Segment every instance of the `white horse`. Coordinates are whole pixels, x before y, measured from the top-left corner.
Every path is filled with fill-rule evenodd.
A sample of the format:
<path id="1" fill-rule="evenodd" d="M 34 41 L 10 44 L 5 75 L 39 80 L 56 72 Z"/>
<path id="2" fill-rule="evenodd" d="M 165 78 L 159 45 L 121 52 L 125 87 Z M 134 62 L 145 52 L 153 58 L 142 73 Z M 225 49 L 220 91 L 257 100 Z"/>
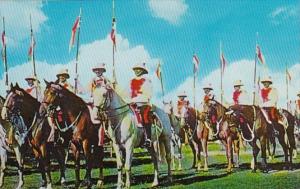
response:
<path id="1" fill-rule="evenodd" d="M 117 188 L 123 188 L 122 175 L 122 169 L 124 168 L 126 175 L 126 180 L 125 187 L 130 189 L 130 181 L 133 151 L 135 147 L 140 147 L 144 139 L 144 128 L 138 127 L 134 111 L 132 110 L 130 105 L 125 102 L 112 88 L 102 88 L 98 89 L 97 96 L 93 101 L 98 102 L 99 112 L 101 113 L 105 113 L 111 123 L 110 127 L 108 128 L 108 132 L 113 142 L 113 147 L 116 155 L 118 174 L 118 179 Z M 155 151 L 155 146 L 159 145 L 160 149 L 165 152 L 165 156 L 168 166 L 168 178 L 171 183 L 171 171 L 170 167 L 171 161 L 170 149 L 171 133 L 171 127 L 168 115 L 163 110 L 153 106 L 153 114 L 155 115 L 154 122 L 154 126 L 152 126 L 152 137 L 153 145 L 148 150 L 151 156 L 154 167 L 154 180 L 152 184 L 152 187 L 159 185 L 158 175 L 159 177 L 158 162 L 157 158 L 159 151 Z"/>
<path id="2" fill-rule="evenodd" d="M 182 143 L 180 135 L 180 131 L 183 127 L 185 125 L 183 125 L 180 117 L 176 117 L 173 111 L 173 109 L 172 102 L 164 102 L 164 111 L 168 114 L 172 128 L 172 135 L 171 146 L 172 170 L 176 170 L 176 159 L 178 163 L 178 167 L 177 170 L 180 171 L 182 170 Z"/>

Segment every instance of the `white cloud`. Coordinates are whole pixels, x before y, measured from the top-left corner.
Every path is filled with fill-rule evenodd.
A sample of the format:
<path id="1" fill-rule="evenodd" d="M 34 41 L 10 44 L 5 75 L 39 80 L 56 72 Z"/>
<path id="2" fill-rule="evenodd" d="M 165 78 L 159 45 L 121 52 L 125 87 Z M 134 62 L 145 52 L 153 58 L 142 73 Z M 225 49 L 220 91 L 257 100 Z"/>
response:
<path id="1" fill-rule="evenodd" d="M 43 23 L 48 19 L 41 9 L 43 5 L 42 1 L 28 1 L 24 2 L 16 1 L 0 1 L 0 17 L 5 16 L 6 32 L 7 37 L 12 40 L 8 41 L 8 45 L 12 46 L 18 44 L 17 42 L 23 40 L 29 36 L 30 28 L 30 13 L 32 18 L 32 24 L 34 32 L 39 32 Z M 1 23 L 3 22 L 1 17 Z M 1 28 L 2 28 L 2 24 L 1 24 Z M 9 43 L 11 41 L 13 43 Z"/>
<path id="2" fill-rule="evenodd" d="M 118 34 L 117 37 L 117 51 L 115 56 L 117 81 L 125 89 L 129 89 L 130 79 L 134 76 L 131 67 L 138 63 L 146 62 L 151 74 L 149 77 L 152 79 L 155 88 L 159 87 L 159 82 L 154 73 L 154 71 L 158 62 L 158 59 L 153 59 L 143 45 L 131 47 L 130 48 L 129 41 Z M 95 76 L 91 69 L 101 63 L 106 63 L 107 71 L 105 75 L 109 78 L 112 78 L 112 43 L 109 35 L 104 39 L 95 41 L 91 43 L 81 45 L 79 58 L 78 71 L 80 83 L 81 83 L 83 88 L 87 89 L 91 79 Z M 49 81 L 53 81 L 56 80 L 56 74 L 62 69 L 68 69 L 71 76 L 69 81 L 74 85 L 75 67 L 75 62 L 74 60 L 66 64 L 49 64 L 45 61 L 36 61 L 37 72 L 39 80 L 45 79 Z M 31 63 L 25 63 L 9 69 L 10 82 L 18 82 L 21 86 L 25 87 L 26 85 L 24 78 L 33 73 Z M 1 94 L 4 95 L 4 81 L 0 80 Z"/>
<path id="3" fill-rule="evenodd" d="M 240 60 L 229 64 L 226 68 L 224 77 L 223 82 L 224 100 L 228 103 L 232 103 L 233 82 L 240 79 L 244 84 L 244 88 L 248 93 L 250 97 L 250 103 L 252 102 L 253 96 L 253 84 L 254 62 L 253 60 Z M 266 67 L 258 66 L 258 70 L 257 74 L 263 76 L 270 75 L 273 79 L 274 87 L 278 88 L 279 96 L 279 101 L 278 103 L 279 107 L 286 107 L 286 76 L 284 70 L 279 72 L 270 70 Z M 216 69 L 211 72 L 203 79 L 197 81 L 196 88 L 196 104 L 199 105 L 203 98 L 203 92 L 202 87 L 206 84 L 211 83 L 214 88 L 214 92 L 218 100 L 220 100 L 220 69 Z M 296 98 L 296 94 L 300 89 L 299 80 L 300 82 L 300 62 L 288 68 L 292 78 L 291 84 L 289 86 L 289 92 L 290 100 L 294 101 Z M 190 101 L 193 105 L 193 77 L 189 77 L 175 89 L 166 95 L 166 99 L 176 102 L 177 98 L 177 92 L 185 90 L 187 93 Z"/>
<path id="4" fill-rule="evenodd" d="M 185 2 L 185 0 L 149 0 L 149 6 L 151 10 L 154 17 L 161 18 L 171 23 L 172 24 L 178 24 L 180 21 L 182 17 L 186 12 L 188 8 L 188 6 Z"/>
<path id="5" fill-rule="evenodd" d="M 283 21 L 287 19 L 293 17 L 297 17 L 295 16 L 299 15 L 299 7 L 293 6 L 280 6 L 282 7 L 278 7 L 269 14 L 270 19 L 271 17 L 271 22 L 277 25 L 281 23 Z"/>

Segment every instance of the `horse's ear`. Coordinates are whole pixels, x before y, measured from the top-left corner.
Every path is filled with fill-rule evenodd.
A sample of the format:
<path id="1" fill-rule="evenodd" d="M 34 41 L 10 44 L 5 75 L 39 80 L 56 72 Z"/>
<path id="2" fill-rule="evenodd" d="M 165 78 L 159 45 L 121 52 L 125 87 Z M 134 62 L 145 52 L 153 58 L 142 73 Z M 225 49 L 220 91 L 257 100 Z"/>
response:
<path id="1" fill-rule="evenodd" d="M 50 82 L 48 82 L 48 81 L 44 79 L 44 81 L 47 87 L 48 85 L 49 87 Z"/>
<path id="2" fill-rule="evenodd" d="M 18 82 L 17 82 L 15 86 L 15 87 L 19 89 L 20 88 Z"/>
<path id="3" fill-rule="evenodd" d="M 12 83 L 11 82 L 10 86 L 11 91 L 14 87 Z"/>

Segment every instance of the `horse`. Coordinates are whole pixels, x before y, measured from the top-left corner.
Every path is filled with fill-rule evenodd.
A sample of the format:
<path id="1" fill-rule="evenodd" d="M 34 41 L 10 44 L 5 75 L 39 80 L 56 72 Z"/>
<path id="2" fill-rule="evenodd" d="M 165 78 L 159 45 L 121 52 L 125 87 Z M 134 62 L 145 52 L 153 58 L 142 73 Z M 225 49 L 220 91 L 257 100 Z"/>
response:
<path id="1" fill-rule="evenodd" d="M 191 107 L 187 107 L 185 113 L 184 111 L 183 127 L 188 136 L 189 140 L 188 141 L 193 153 L 193 162 L 191 168 L 196 168 L 198 172 L 199 171 L 201 170 L 201 151 L 203 151 L 204 161 L 204 165 L 203 169 L 204 171 L 208 171 L 208 149 L 207 145 L 208 139 L 208 131 L 206 127 L 204 125 L 201 119 L 202 117 L 200 112 Z M 199 120 L 199 125 L 198 123 Z"/>
<path id="2" fill-rule="evenodd" d="M 261 150 L 261 158 L 262 156 L 261 164 L 261 168 L 264 173 L 266 173 L 269 171 L 267 166 L 266 155 L 266 150 L 267 142 L 268 138 L 272 137 L 273 132 L 272 127 L 268 121 L 260 107 L 255 106 L 251 105 L 241 105 L 237 106 L 233 106 L 229 108 L 234 116 L 231 117 L 230 122 L 234 122 L 234 124 L 240 125 L 240 119 L 242 118 L 245 124 L 245 128 L 240 126 L 242 136 L 245 135 L 252 136 L 247 140 L 252 147 L 253 158 L 251 162 L 251 168 L 254 173 L 257 169 L 257 158 L 259 151 Z M 288 159 L 288 151 L 293 152 L 290 150 L 285 142 L 285 133 L 284 126 L 280 127 L 276 127 L 275 129 L 280 133 L 277 137 L 279 142 L 282 146 L 285 158 L 285 164 L 284 169 L 287 166 L 292 169 L 292 156 L 289 163 Z M 261 149 L 257 146 L 257 140 L 261 141 L 260 142 Z M 289 141 L 292 141 L 288 135 Z"/>
<path id="3" fill-rule="evenodd" d="M 14 126 L 12 131 L 16 130 L 22 134 L 17 140 L 24 140 L 26 136 L 28 137 L 30 146 L 31 146 L 35 157 L 39 164 L 39 168 L 42 175 L 42 187 L 52 188 L 51 182 L 50 167 L 50 160 L 48 156 L 49 152 L 47 141 L 42 139 L 47 138 L 50 131 L 49 125 L 45 124 L 48 122 L 44 122 L 39 113 L 40 103 L 34 98 L 16 84 L 16 86 L 11 86 L 11 89 L 5 102 L 5 106 L 2 110 L 2 117 L 11 117 L 15 120 L 14 123 L 18 120 L 25 125 L 27 125 L 27 131 L 22 133 L 18 127 Z M 66 180 L 64 179 L 65 175 L 64 173 L 65 167 L 64 162 L 59 161 L 60 173 L 61 171 L 60 179 L 62 183 Z M 59 150 L 54 150 L 55 157 L 59 157 L 60 153 Z M 13 135 L 13 139 L 14 143 L 17 135 Z M 31 125 L 28 129 L 28 123 L 31 123 Z M 17 114 L 12 112 L 17 112 Z M 19 156 L 17 156 L 18 161 Z"/>
<path id="4" fill-rule="evenodd" d="M 228 111 L 227 108 L 222 105 L 222 104 L 215 100 L 210 100 L 210 104 L 208 106 L 208 114 L 206 117 L 206 124 L 210 126 L 215 133 L 212 134 L 218 138 L 222 143 L 224 146 L 226 151 L 227 163 L 227 167 L 226 171 L 231 174 L 233 166 L 232 162 L 236 163 L 235 164 L 235 167 L 239 167 L 239 160 L 240 142 L 240 138 L 238 130 L 236 126 L 236 124 L 229 124 L 228 117 L 225 113 Z M 210 120 L 209 118 L 213 115 L 208 115 L 215 111 L 215 120 Z"/>
<path id="5" fill-rule="evenodd" d="M 24 156 L 25 150 L 29 147 L 27 138 L 30 138 L 30 134 L 33 126 L 36 119 L 36 113 L 31 114 L 31 110 L 36 108 L 40 105 L 34 98 L 29 95 L 22 89 L 16 83 L 16 86 L 11 85 L 11 89 L 8 93 L 6 100 L 1 97 L 0 103 L 1 115 L 0 123 L 2 127 L 1 126 L 1 130 L 5 132 L 9 130 L 8 140 L 15 153 L 18 166 L 18 173 L 19 177 L 18 184 L 16 188 L 20 189 L 24 183 L 23 175 L 24 163 Z M 4 147 L 2 142 L 0 149 L 1 164 L 0 171 L 0 186 L 3 186 L 4 180 L 4 171 L 6 167 L 7 157 L 7 151 L 8 149 Z"/>
<path id="6" fill-rule="evenodd" d="M 80 153 L 82 148 L 84 155 L 86 163 L 86 169 L 85 180 L 81 184 L 82 185 L 86 185 L 90 188 L 92 184 L 91 179 L 91 172 L 93 165 L 93 158 L 97 158 L 99 161 L 99 178 L 97 182 L 97 186 L 100 187 L 103 185 L 103 160 L 104 156 L 103 147 L 98 147 L 98 128 L 92 123 L 89 110 L 85 102 L 79 97 L 67 89 L 60 85 L 54 82 L 49 82 L 45 80 L 46 86 L 44 93 L 44 98 L 41 104 L 40 112 L 51 112 L 59 107 L 65 116 L 65 127 L 61 128 L 56 119 L 54 121 L 59 130 L 61 135 L 71 133 L 71 137 L 64 137 L 64 139 L 70 141 L 63 141 L 67 144 L 70 144 L 72 152 L 74 156 L 75 166 L 75 187 L 80 187 Z M 94 153 L 92 153 L 92 147 L 94 147 Z"/>
<path id="7" fill-rule="evenodd" d="M 164 109 L 167 114 L 168 114 L 172 128 L 171 129 L 172 133 L 171 148 L 171 153 L 172 171 L 176 170 L 176 159 L 178 163 L 177 170 L 180 171 L 182 170 L 182 140 L 181 133 L 182 135 L 183 126 L 181 123 L 180 118 L 175 115 L 173 111 L 172 103 L 170 102 L 164 102 Z"/>
<path id="8" fill-rule="evenodd" d="M 118 175 L 117 188 L 123 187 L 122 176 L 122 170 L 124 167 L 126 179 L 125 187 L 129 188 L 131 184 L 131 172 L 133 153 L 133 148 L 140 147 L 144 139 L 144 128 L 137 126 L 136 110 L 132 108 L 131 104 L 126 103 L 112 87 L 108 86 L 99 88 L 96 97 L 93 101 L 97 102 L 100 114 L 105 114 L 111 123 L 108 129 L 108 133 L 113 143 L 113 147 L 116 155 Z M 171 133 L 171 127 L 168 115 L 161 109 L 152 104 L 152 111 L 154 116 L 149 119 L 153 119 L 154 126 L 152 128 L 152 146 L 147 148 L 147 149 L 151 156 L 152 161 L 154 165 L 154 180 L 152 184 L 153 187 L 159 185 L 158 175 L 159 176 L 157 155 L 160 151 L 165 153 L 165 158 L 168 165 L 168 179 L 170 183 L 172 179 L 171 174 L 171 157 L 170 153 Z M 157 145 L 159 145 L 159 151 L 155 151 Z"/>

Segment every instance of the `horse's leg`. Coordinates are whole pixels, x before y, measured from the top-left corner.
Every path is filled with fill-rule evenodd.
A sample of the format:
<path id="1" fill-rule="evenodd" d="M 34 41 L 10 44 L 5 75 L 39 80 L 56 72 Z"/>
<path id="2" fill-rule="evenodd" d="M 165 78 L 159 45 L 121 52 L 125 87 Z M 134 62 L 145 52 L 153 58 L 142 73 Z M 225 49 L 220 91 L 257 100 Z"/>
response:
<path id="1" fill-rule="evenodd" d="M 178 171 L 181 171 L 182 169 L 182 145 L 180 137 L 178 137 Z"/>
<path id="2" fill-rule="evenodd" d="M 265 173 L 269 172 L 268 171 L 266 157 L 267 157 L 266 154 L 267 137 L 266 136 L 262 136 L 260 139 L 261 149 L 261 163 L 262 171 Z"/>
<path id="3" fill-rule="evenodd" d="M 130 188 L 131 182 L 131 168 L 133 153 L 133 145 L 131 140 L 126 142 L 129 142 L 124 145 L 126 146 L 125 153 L 125 163 L 124 168 L 126 176 L 126 181 L 125 186 L 126 188 Z M 157 158 L 156 160 L 156 167 L 157 165 Z M 154 148 L 152 144 L 152 146 L 154 152 Z M 153 159 L 152 155 L 151 153 L 151 158 Z M 156 159 L 156 156 L 155 157 Z"/>
<path id="4" fill-rule="evenodd" d="M 227 169 L 227 173 L 231 173 L 232 171 L 232 137 L 230 136 L 228 136 L 226 142 L 226 151 L 228 164 Z"/>
<path id="5" fill-rule="evenodd" d="M 201 139 L 201 143 L 203 151 L 204 161 L 204 171 L 208 171 L 208 147 L 207 140 L 208 139 L 205 138 Z"/>
<path id="6" fill-rule="evenodd" d="M 238 139 L 233 141 L 234 145 L 234 159 L 235 167 L 238 168 L 239 168 L 239 158 L 240 144 L 240 140 Z"/>
<path id="7" fill-rule="evenodd" d="M 119 145 L 118 146 L 114 140 L 113 142 L 113 147 L 115 152 L 117 165 L 118 175 L 117 188 L 121 189 L 124 183 L 123 184 L 122 177 L 122 168 L 123 166 L 121 152 Z"/>
<path id="8" fill-rule="evenodd" d="M 176 170 L 175 161 L 175 145 L 176 145 L 174 141 L 172 139 L 171 144 L 171 151 L 172 165 L 172 169 L 170 170 L 175 171 Z"/>
<path id="9" fill-rule="evenodd" d="M 46 175 L 47 189 L 51 189 L 52 187 L 51 171 L 50 162 L 50 157 L 48 152 L 47 149 L 46 143 L 45 143 L 40 146 L 41 155 L 43 160 L 43 164 Z"/>
<path id="10" fill-rule="evenodd" d="M 196 148 L 197 146 L 197 152 L 196 150 L 197 154 L 197 171 L 200 171 L 201 169 L 201 146 L 200 142 L 196 143 L 195 141 Z"/>
<path id="11" fill-rule="evenodd" d="M 166 152 L 165 156 L 168 167 L 168 182 L 171 183 L 172 181 L 171 166 L 171 156 L 170 147 L 171 149 L 169 138 L 168 136 L 161 136 L 160 140 L 162 140 L 165 148 L 164 147 L 165 151 L 165 154 Z"/>
<path id="12" fill-rule="evenodd" d="M 20 148 L 19 146 L 16 146 L 13 148 L 16 156 L 16 158 L 18 165 L 19 183 L 18 181 L 18 184 L 17 189 L 19 189 L 23 186 L 24 182 L 23 177 L 23 158 L 21 153 Z"/>
<path id="13" fill-rule="evenodd" d="M 285 141 L 285 137 L 284 134 L 285 136 L 284 132 L 280 132 L 279 130 L 279 133 L 278 140 L 283 149 L 285 160 L 285 164 L 283 168 L 285 170 L 289 167 L 287 167 L 288 165 L 288 147 Z"/>
<path id="14" fill-rule="evenodd" d="M 91 154 L 91 146 L 90 142 L 86 139 L 87 140 L 83 140 L 82 145 L 85 158 L 86 162 L 86 172 L 84 182 L 81 184 L 83 185 L 88 187 L 88 189 L 91 185 L 92 184 L 91 179 L 92 161 Z"/>
<path id="15" fill-rule="evenodd" d="M 60 178 L 57 184 L 65 185 L 66 181 L 65 174 L 66 165 L 65 164 L 65 155 L 66 157 L 65 151 L 63 147 L 64 146 L 59 145 L 56 145 L 53 147 L 53 151 L 56 158 L 59 164 L 60 170 Z"/>
<path id="16" fill-rule="evenodd" d="M 104 183 L 103 168 L 104 151 L 104 150 L 103 146 L 98 146 L 94 147 L 95 149 L 95 155 L 94 160 L 99 159 L 99 178 L 97 182 L 97 186 L 98 188 L 102 188 Z"/>
<path id="17" fill-rule="evenodd" d="M 259 147 L 258 147 L 256 142 L 256 138 L 254 138 L 252 142 L 250 142 L 251 147 L 252 145 L 252 150 L 253 158 L 251 162 L 251 166 L 252 172 L 256 172 L 257 168 L 257 156 L 259 152 Z"/>
<path id="18" fill-rule="evenodd" d="M 192 140 L 189 140 L 189 144 L 191 148 L 193 155 L 193 163 L 191 167 L 192 169 L 195 168 L 196 168 L 196 150 Z"/>
<path id="19" fill-rule="evenodd" d="M 75 188 L 78 188 L 80 184 L 80 152 L 79 147 L 78 145 L 80 144 L 76 144 L 73 142 L 72 141 L 71 146 L 72 152 L 74 156 L 75 170 Z"/>
<path id="20" fill-rule="evenodd" d="M 2 187 L 4 183 L 4 173 L 6 168 L 7 156 L 7 152 L 5 148 L 4 147 L 0 147 L 0 157 L 1 161 L 0 174 L 0 187 Z"/>

